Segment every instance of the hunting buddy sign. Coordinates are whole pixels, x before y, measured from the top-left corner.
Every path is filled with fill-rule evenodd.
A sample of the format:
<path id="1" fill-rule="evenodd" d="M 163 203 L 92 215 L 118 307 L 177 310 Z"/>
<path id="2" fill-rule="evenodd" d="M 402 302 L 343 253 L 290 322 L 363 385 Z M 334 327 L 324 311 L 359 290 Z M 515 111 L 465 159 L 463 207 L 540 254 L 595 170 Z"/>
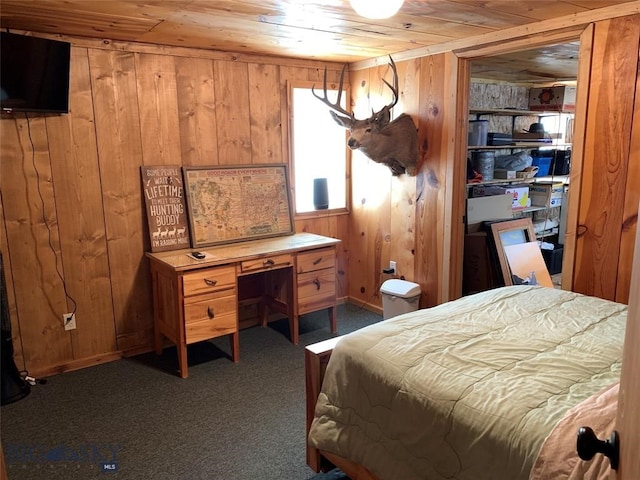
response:
<path id="1" fill-rule="evenodd" d="M 141 166 L 141 173 L 152 252 L 189 248 L 190 242 L 185 201 L 183 180 L 180 166 Z"/>

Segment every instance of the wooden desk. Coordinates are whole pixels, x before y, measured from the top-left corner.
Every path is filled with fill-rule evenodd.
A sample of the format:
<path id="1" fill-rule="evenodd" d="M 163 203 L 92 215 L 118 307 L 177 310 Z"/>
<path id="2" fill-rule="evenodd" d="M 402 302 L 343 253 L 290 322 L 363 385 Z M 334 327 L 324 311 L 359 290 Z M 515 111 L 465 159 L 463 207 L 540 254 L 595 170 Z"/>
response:
<path id="1" fill-rule="evenodd" d="M 195 260 L 188 256 L 196 248 L 146 254 L 150 260 L 153 291 L 154 325 L 154 345 L 157 354 L 161 354 L 165 336 L 177 346 L 179 369 L 182 378 L 188 377 L 187 345 L 229 334 L 233 362 L 239 361 L 238 299 L 239 295 L 238 279 L 243 276 L 260 274 L 264 276 L 264 287 L 259 304 L 259 314 L 262 326 L 266 326 L 269 311 L 281 312 L 289 318 L 290 335 L 293 343 L 299 344 L 299 315 L 327 308 L 332 332 L 336 333 L 336 246 L 341 240 L 308 233 L 292 235 L 197 249 L 210 255 L 206 260 Z"/>

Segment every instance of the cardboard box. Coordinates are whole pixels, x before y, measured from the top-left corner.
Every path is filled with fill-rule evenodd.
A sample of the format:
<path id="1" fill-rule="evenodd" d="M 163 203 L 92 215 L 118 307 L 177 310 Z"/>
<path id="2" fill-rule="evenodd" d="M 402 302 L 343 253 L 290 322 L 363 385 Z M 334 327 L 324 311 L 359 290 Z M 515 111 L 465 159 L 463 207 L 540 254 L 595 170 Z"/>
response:
<path id="1" fill-rule="evenodd" d="M 503 195 L 507 194 L 511 195 L 512 201 L 512 209 L 519 209 L 531 206 L 531 201 L 529 197 L 529 186 L 516 184 L 516 185 L 505 186 L 501 185 L 478 185 L 473 187 L 473 197 L 489 196 L 494 195 Z"/>
<path id="2" fill-rule="evenodd" d="M 554 207 L 561 206 L 564 190 L 564 184 L 561 182 L 536 182 L 529 186 L 529 193 L 532 205 L 537 206 Z"/>
<path id="3" fill-rule="evenodd" d="M 566 86 L 555 86 L 557 87 L 531 88 L 529 94 L 529 109 L 533 111 L 546 111 L 575 112 L 576 91 L 576 87 Z"/>
<path id="4" fill-rule="evenodd" d="M 475 198 L 469 198 L 467 201 L 467 210 L 466 214 L 467 228 L 467 233 L 472 233 L 477 232 L 481 229 L 483 221 L 503 220 L 513 218 L 512 205 L 512 199 L 511 195 L 497 195 L 493 196 L 487 196 Z"/>
<path id="5" fill-rule="evenodd" d="M 516 171 L 514 170 L 498 169 L 494 169 L 494 178 L 497 179 L 516 179 Z"/>

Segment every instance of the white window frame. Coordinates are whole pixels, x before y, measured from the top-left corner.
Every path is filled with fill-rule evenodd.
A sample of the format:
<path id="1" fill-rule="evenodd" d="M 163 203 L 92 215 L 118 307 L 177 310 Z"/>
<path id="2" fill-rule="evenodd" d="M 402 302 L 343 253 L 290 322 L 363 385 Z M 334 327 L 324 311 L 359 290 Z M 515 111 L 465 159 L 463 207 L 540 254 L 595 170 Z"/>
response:
<path id="1" fill-rule="evenodd" d="M 330 108 L 312 96 L 311 89 L 315 84 L 315 90 L 322 92 L 322 82 L 298 81 L 288 82 L 289 132 L 290 183 L 291 184 L 293 209 L 296 219 L 349 213 L 350 207 L 350 178 L 351 152 L 347 145 L 348 131 L 336 123 L 329 114 Z M 328 167 L 327 163 L 316 160 L 311 160 L 315 164 L 309 165 L 304 159 L 296 159 L 295 143 L 296 137 L 296 114 L 294 102 L 294 89 L 307 89 L 311 100 L 311 105 L 314 109 L 313 113 L 306 112 L 303 125 L 308 125 L 312 129 L 317 129 L 320 122 L 335 133 L 336 147 L 341 149 L 344 153 L 344 168 L 332 166 Z M 313 201 L 313 186 L 308 180 L 315 177 L 327 177 L 329 185 L 329 208 L 318 210 L 300 208 L 305 210 L 299 211 L 297 194 L 305 195 Z M 332 206 L 332 194 L 342 181 L 344 181 L 344 205 Z M 312 148 L 318 151 L 327 140 L 316 135 L 313 139 Z M 296 176 L 296 171 L 310 172 L 304 185 L 298 185 L 296 181 L 301 175 Z M 349 105 L 349 94 L 348 87 L 344 87 L 343 97 L 344 105 Z M 328 90 L 328 94 L 331 101 L 335 101 L 337 90 Z M 332 183 L 332 179 L 340 179 Z M 331 184 L 338 182 L 338 186 Z"/>

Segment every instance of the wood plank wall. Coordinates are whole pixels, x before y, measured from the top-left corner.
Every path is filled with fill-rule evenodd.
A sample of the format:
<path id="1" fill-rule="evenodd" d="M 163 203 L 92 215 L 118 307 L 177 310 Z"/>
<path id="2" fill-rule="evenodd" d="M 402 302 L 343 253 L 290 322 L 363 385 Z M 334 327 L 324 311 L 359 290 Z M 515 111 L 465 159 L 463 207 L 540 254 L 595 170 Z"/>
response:
<path id="1" fill-rule="evenodd" d="M 628 303 L 634 242 L 638 221 L 638 203 L 640 199 L 640 75 L 639 71 L 640 45 L 640 14 L 599 22 L 593 30 L 591 69 L 589 73 L 589 87 L 581 175 L 571 178 L 572 190 L 575 184 L 580 184 L 580 197 L 574 234 L 576 259 L 573 276 L 572 290 L 626 303 Z M 640 292 L 630 292 L 635 296 Z"/>
<path id="2" fill-rule="evenodd" d="M 431 56 L 397 63 L 399 82 L 399 101 L 394 110 L 395 114 L 405 113 L 411 115 L 418 130 L 420 157 L 417 175 L 393 177 L 388 169 L 370 160 L 357 151 L 352 154 L 352 211 L 350 217 L 350 270 L 349 296 L 353 301 L 378 310 L 382 307 L 381 285 L 388 279 L 400 278 L 419 283 L 423 292 L 420 303 L 422 307 L 435 305 L 448 289 L 447 284 L 442 282 L 443 275 L 449 268 L 449 245 L 445 239 L 446 227 L 446 203 L 451 200 L 446 194 L 448 178 L 453 169 L 451 142 L 454 130 L 450 123 L 455 117 L 455 81 L 452 87 L 448 81 L 451 77 L 450 53 Z M 365 118 L 385 105 L 387 90 L 382 80 L 388 73 L 388 65 L 350 72 L 353 108 L 357 118 Z M 397 266 L 396 275 L 387 275 L 382 272 L 394 260 Z"/>
<path id="3" fill-rule="evenodd" d="M 321 81 L 325 64 L 329 69 L 329 81 L 338 80 L 341 65 L 232 55 L 195 50 L 153 47 L 122 43 L 111 46 L 80 39 L 72 39 L 70 114 L 39 116 L 19 114 L 0 120 L 2 165 L 0 170 L 2 235 L 0 244 L 5 262 L 17 365 L 40 377 L 151 349 L 152 341 L 152 303 L 148 265 L 144 255 L 149 245 L 140 176 L 141 165 L 192 165 L 289 163 L 287 81 Z M 338 263 L 340 294 L 346 295 L 348 235 L 346 215 L 297 220 L 295 229 L 341 238 Z M 77 330 L 63 331 L 62 314 L 76 310 Z"/>

